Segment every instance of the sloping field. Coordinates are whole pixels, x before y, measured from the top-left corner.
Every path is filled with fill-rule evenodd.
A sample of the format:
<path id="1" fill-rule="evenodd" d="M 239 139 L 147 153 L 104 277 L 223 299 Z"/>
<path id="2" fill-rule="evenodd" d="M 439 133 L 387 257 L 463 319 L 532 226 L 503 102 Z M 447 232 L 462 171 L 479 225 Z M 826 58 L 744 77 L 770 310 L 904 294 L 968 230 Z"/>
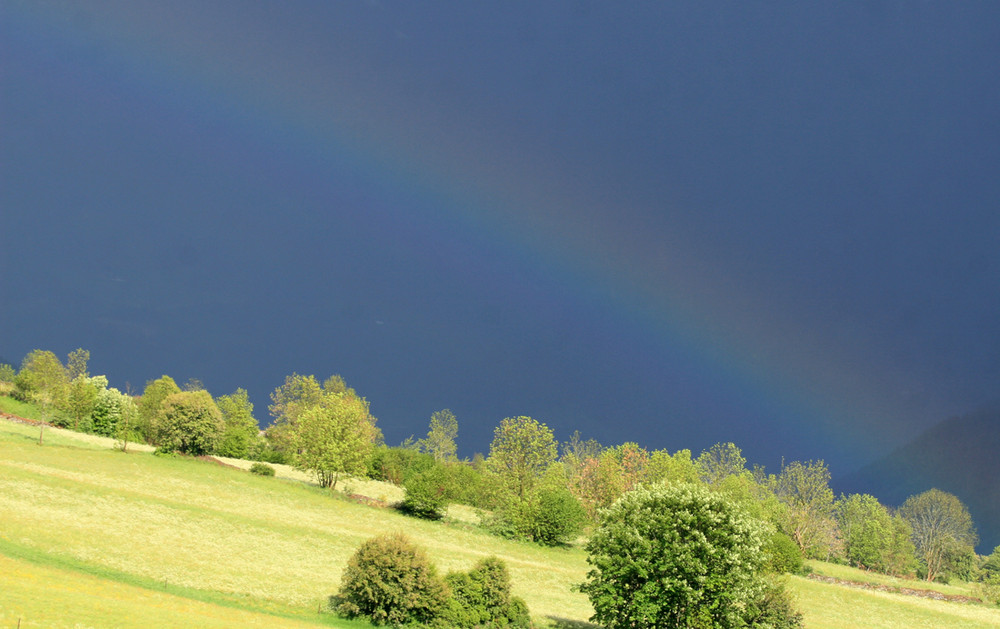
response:
<path id="1" fill-rule="evenodd" d="M 299 609 L 314 612 L 337 588 L 345 561 L 363 540 L 382 532 L 403 531 L 425 548 L 440 570 L 469 569 L 477 559 L 493 554 L 502 556 L 510 567 L 515 593 L 524 598 L 540 621 L 549 615 L 575 620 L 585 620 L 591 613 L 585 596 L 570 591 L 569 585 L 582 580 L 586 567 L 582 550 L 546 549 L 487 536 L 464 524 L 432 523 L 407 517 L 390 510 L 359 505 L 298 481 L 256 477 L 239 470 L 195 460 L 163 458 L 144 453 L 125 454 L 94 443 L 75 441 L 72 436 L 47 430 L 43 446 L 38 446 L 38 428 L 0 421 L 0 555 L 60 559 L 79 567 L 92 567 L 112 574 L 135 576 L 139 581 L 215 593 L 286 613 Z M 0 596 L 4 617 L 9 617 L 7 596 Z"/>
<path id="2" fill-rule="evenodd" d="M 74 433 L 45 430 L 44 445 L 38 446 L 38 428 L 0 420 L 0 627 L 90 626 L 364 626 L 316 612 L 337 588 L 345 561 L 362 541 L 380 532 L 403 531 L 426 550 L 440 570 L 467 569 L 478 559 L 495 553 L 510 567 L 515 594 L 524 598 L 541 626 L 587 627 L 591 609 L 586 598 L 570 588 L 583 580 L 587 567 L 582 549 L 547 549 L 488 536 L 462 521 L 428 522 L 407 517 L 392 510 L 361 505 L 293 478 L 261 478 L 233 468 L 199 460 L 164 458 L 141 452 L 122 454 L 103 442 L 77 440 Z M 810 627 L 1000 627 L 1000 610 L 854 589 L 794 578 L 789 581 Z M 389 500 L 398 499 L 397 487 L 355 482 L 354 491 Z M 294 470 L 282 469 L 279 474 L 295 477 Z"/>

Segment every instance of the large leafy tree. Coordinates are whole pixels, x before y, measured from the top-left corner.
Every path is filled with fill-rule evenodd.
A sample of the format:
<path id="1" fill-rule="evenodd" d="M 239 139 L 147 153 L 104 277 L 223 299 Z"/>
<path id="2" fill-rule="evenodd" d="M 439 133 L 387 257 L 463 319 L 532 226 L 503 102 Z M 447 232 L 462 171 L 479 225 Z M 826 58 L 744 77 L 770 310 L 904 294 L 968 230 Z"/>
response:
<path id="1" fill-rule="evenodd" d="M 978 539 L 970 514 L 964 504 L 955 495 L 936 489 L 932 489 L 907 499 L 899 509 L 899 513 L 909 524 L 912 529 L 912 539 L 918 554 L 926 570 L 926 580 L 932 581 L 947 568 L 948 558 L 958 554 L 965 549 L 974 547 Z"/>
<path id="2" fill-rule="evenodd" d="M 496 429 L 486 462 L 487 468 L 497 481 L 497 488 L 501 493 L 518 501 L 528 500 L 545 472 L 556 459 L 557 453 L 557 445 L 553 433 L 546 425 L 528 417 L 505 418 Z"/>
<path id="3" fill-rule="evenodd" d="M 222 415 L 209 393 L 204 390 L 175 393 L 167 396 L 163 401 L 153 425 L 154 443 L 161 449 L 195 455 L 208 454 L 214 450 L 224 428 Z"/>
<path id="4" fill-rule="evenodd" d="M 91 429 L 92 416 L 99 393 L 107 388 L 108 382 L 106 376 L 97 376 L 89 377 L 85 375 L 78 375 L 69 383 L 67 399 L 67 411 L 73 423 L 73 429 L 78 431 Z"/>
<path id="5" fill-rule="evenodd" d="M 135 430 L 146 442 L 154 442 L 153 427 L 160 413 L 163 402 L 169 396 L 181 392 L 180 388 L 170 376 L 164 375 L 159 378 L 147 382 L 143 393 L 137 405 L 137 417 Z"/>
<path id="6" fill-rule="evenodd" d="M 216 399 L 216 403 L 222 415 L 225 428 L 215 452 L 219 455 L 238 458 L 246 458 L 259 435 L 259 425 L 253 414 L 253 405 L 249 400 L 246 389 L 238 388 L 233 394 L 220 396 Z"/>
<path id="7" fill-rule="evenodd" d="M 115 388 L 103 388 L 97 393 L 92 412 L 92 426 L 95 433 L 103 436 L 114 437 L 118 436 L 126 422 L 131 422 L 137 413 L 135 404 L 131 396 L 124 394 Z"/>
<path id="8" fill-rule="evenodd" d="M 267 428 L 266 435 L 270 446 L 287 457 L 294 456 L 294 435 L 298 418 L 302 413 L 318 404 L 322 400 L 324 393 L 323 387 L 313 375 L 304 376 L 294 373 L 286 377 L 285 382 L 271 394 L 271 403 L 269 410 L 274 419 L 273 424 Z M 337 383 L 331 379 L 331 392 L 337 392 Z"/>
<path id="9" fill-rule="evenodd" d="M 695 461 L 702 481 L 711 484 L 717 484 L 727 477 L 733 475 L 738 475 L 746 473 L 746 460 L 738 446 L 731 442 L 717 443 L 708 450 L 703 452 Z"/>
<path id="10" fill-rule="evenodd" d="M 848 561 L 853 565 L 895 575 L 911 574 L 914 562 L 914 548 L 909 539 L 910 529 L 907 523 L 899 517 L 894 517 L 875 497 L 865 494 L 853 494 L 837 502 L 836 509 L 838 523 L 843 540 Z"/>
<path id="11" fill-rule="evenodd" d="M 21 368 L 15 378 L 15 396 L 23 401 L 37 403 L 45 410 L 65 409 L 67 405 L 69 378 L 66 370 L 58 358 L 53 352 L 45 350 L 33 350 L 23 359 Z"/>
<path id="12" fill-rule="evenodd" d="M 457 457 L 457 449 L 456 440 L 458 432 L 458 424 L 457 419 L 450 409 L 443 409 L 432 414 L 430 421 L 427 437 L 419 442 L 420 449 L 430 454 L 438 461 L 454 461 Z"/>
<path id="13" fill-rule="evenodd" d="M 294 462 L 297 468 L 314 473 L 321 486 L 335 488 L 341 474 L 359 474 L 365 471 L 367 461 L 373 451 L 380 434 L 370 413 L 367 401 L 348 392 L 332 393 L 323 394 L 318 402 L 298 414 L 292 433 L 292 442 L 296 451 Z"/>
<path id="14" fill-rule="evenodd" d="M 742 610 L 761 597 L 765 584 L 760 575 L 764 566 L 764 529 L 760 522 L 749 517 L 732 502 L 707 488 L 692 484 L 680 483 L 668 486 L 640 487 L 626 494 L 602 514 L 599 526 L 587 544 L 591 569 L 581 590 L 588 595 L 595 610 L 593 621 L 610 628 L 734 627 L 745 626 Z"/>
<path id="15" fill-rule="evenodd" d="M 795 461 L 784 467 L 773 481 L 773 492 L 788 508 L 781 523 L 783 530 L 795 541 L 806 556 L 825 558 L 839 551 L 839 535 L 834 515 L 834 495 L 829 486 L 830 473 L 823 460 L 803 462 Z"/>

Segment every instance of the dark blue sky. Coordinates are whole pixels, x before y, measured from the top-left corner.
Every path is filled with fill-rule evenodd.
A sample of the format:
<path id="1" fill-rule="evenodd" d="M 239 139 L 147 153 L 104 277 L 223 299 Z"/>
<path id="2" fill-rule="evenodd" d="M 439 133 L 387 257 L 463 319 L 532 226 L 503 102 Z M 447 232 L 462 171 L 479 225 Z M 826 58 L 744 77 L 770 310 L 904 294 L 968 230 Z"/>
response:
<path id="1" fill-rule="evenodd" d="M 90 349 L 92 370 L 136 389 L 165 372 L 180 381 L 199 377 L 214 395 L 247 388 L 264 422 L 268 395 L 290 373 L 341 374 L 369 401 L 390 444 L 425 432 L 431 412 L 450 406 L 459 417 L 461 453 L 487 450 L 494 425 L 506 416 L 531 414 L 566 439 L 576 429 L 601 441 L 699 451 L 718 441 L 735 440 L 753 461 L 775 468 L 781 459 L 825 458 L 837 475 L 886 452 L 939 420 L 995 403 L 1000 379 L 1000 78 L 1000 8 L 990 3 L 461 3 L 43 2 L 0 4 L 0 356 L 16 364 L 30 349 Z"/>

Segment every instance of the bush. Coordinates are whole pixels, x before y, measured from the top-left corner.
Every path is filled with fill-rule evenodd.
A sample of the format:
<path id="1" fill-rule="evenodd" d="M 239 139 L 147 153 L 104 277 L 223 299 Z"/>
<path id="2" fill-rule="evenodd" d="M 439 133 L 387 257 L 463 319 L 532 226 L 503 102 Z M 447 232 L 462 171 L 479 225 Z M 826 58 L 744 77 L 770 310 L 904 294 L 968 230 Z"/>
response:
<path id="1" fill-rule="evenodd" d="M 767 559 L 767 568 L 776 573 L 784 573 L 797 574 L 802 570 L 804 561 L 800 548 L 788 535 L 780 531 L 775 531 L 771 536 L 765 548 Z"/>
<path id="2" fill-rule="evenodd" d="M 1000 574 L 996 573 L 990 573 L 985 576 L 982 581 L 973 585 L 973 592 L 985 603 L 989 604 L 1000 605 Z"/>
<path id="3" fill-rule="evenodd" d="M 160 448 L 192 455 L 202 455 L 213 451 L 224 427 L 222 415 L 206 390 L 169 394 L 162 402 L 153 427 L 154 442 Z"/>
<path id="4" fill-rule="evenodd" d="M 375 537 L 363 543 L 350 559 L 343 575 L 341 589 L 333 600 L 339 612 L 348 617 L 362 616 L 377 624 L 428 623 L 441 614 L 448 605 L 448 589 L 424 553 L 413 545 L 404 535 L 398 533 Z"/>
<path id="5" fill-rule="evenodd" d="M 250 473 L 260 476 L 275 476 L 275 469 L 271 466 L 265 463 L 255 462 L 249 468 Z"/>
<path id="6" fill-rule="evenodd" d="M 489 628 L 500 627 L 523 628 L 531 627 L 530 615 L 524 601 L 510 595 L 510 582 L 509 573 L 503 561 L 495 557 L 490 557 L 479 561 L 469 573 L 449 573 L 446 578 L 451 590 L 452 595 L 447 608 L 440 619 L 446 626 L 460 628 Z"/>
<path id="7" fill-rule="evenodd" d="M 580 532 L 587 518 L 586 512 L 578 500 L 566 489 L 560 488 L 542 490 L 539 495 L 537 507 L 528 523 L 529 533 L 532 540 L 545 545 L 556 545 L 572 541 Z"/>
<path id="8" fill-rule="evenodd" d="M 588 562 L 593 566 L 580 590 L 588 595 L 595 610 L 592 620 L 607 627 L 738 627 L 746 622 L 741 615 L 764 596 L 765 584 L 760 576 L 765 560 L 763 526 L 756 520 L 749 517 L 732 502 L 704 487 L 682 483 L 650 488 L 640 487 L 626 494 L 601 514 L 599 526 L 587 544 Z"/>
<path id="9" fill-rule="evenodd" d="M 804 626 L 802 614 L 794 609 L 791 596 L 787 590 L 783 581 L 774 578 L 767 580 L 765 588 L 759 598 L 748 605 L 744 616 L 747 626 L 771 629 L 797 629 Z"/>
<path id="10" fill-rule="evenodd" d="M 517 539 L 535 542 L 543 545 L 552 546 L 569 543 L 579 534 L 587 520 L 586 512 L 574 495 L 564 488 L 546 488 L 541 490 L 531 500 L 520 503 L 509 504 L 496 510 L 484 520 L 484 525 L 492 534 L 509 539 Z"/>
<path id="11" fill-rule="evenodd" d="M 438 519 L 442 518 L 449 502 L 449 481 L 446 468 L 441 465 L 435 465 L 428 470 L 410 477 L 403 483 L 406 493 L 401 505 L 402 510 L 413 515 L 429 519 Z"/>
<path id="12" fill-rule="evenodd" d="M 383 446 L 375 449 L 367 464 L 367 476 L 372 479 L 402 485 L 409 479 L 430 469 L 435 465 L 434 459 L 431 455 L 408 448 Z"/>

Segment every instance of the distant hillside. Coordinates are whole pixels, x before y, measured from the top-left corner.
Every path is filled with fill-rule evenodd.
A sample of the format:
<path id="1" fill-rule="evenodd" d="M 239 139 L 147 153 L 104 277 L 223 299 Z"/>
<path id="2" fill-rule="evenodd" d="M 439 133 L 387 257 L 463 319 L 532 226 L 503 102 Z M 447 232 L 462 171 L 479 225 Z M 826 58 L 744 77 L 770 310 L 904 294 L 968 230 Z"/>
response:
<path id="1" fill-rule="evenodd" d="M 906 446 L 846 477 L 835 479 L 834 488 L 838 493 L 870 493 L 887 505 L 898 506 L 909 496 L 934 488 L 955 494 L 967 505 L 980 535 L 979 553 L 988 553 L 1000 543 L 1000 409 L 946 420 L 929 429 Z"/>

